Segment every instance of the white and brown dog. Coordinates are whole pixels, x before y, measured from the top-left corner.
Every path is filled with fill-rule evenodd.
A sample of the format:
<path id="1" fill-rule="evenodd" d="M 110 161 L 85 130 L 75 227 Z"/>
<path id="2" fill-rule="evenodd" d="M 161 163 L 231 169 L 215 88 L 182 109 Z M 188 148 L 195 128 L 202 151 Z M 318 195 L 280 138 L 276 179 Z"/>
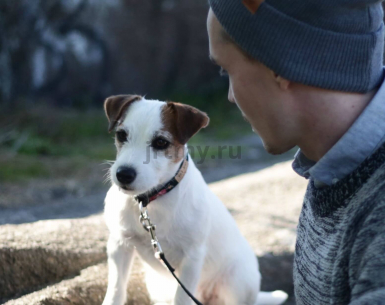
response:
<path id="1" fill-rule="evenodd" d="M 191 158 L 187 161 L 187 141 L 202 128 L 208 125 L 209 119 L 206 114 L 193 107 L 177 103 L 145 99 L 139 96 L 122 95 L 108 98 L 104 106 L 109 122 L 109 130 L 116 128 L 116 136 L 117 158 L 110 170 L 112 185 L 105 198 L 105 219 L 110 232 L 108 244 L 108 287 L 103 305 L 123 305 L 126 301 L 126 291 L 131 264 L 136 253 L 142 260 L 146 268 L 146 283 L 150 296 L 155 303 L 182 305 L 191 305 L 192 301 L 176 282 L 170 273 L 154 255 L 149 236 L 139 221 L 139 209 L 134 197 L 139 195 L 153 201 L 147 207 L 153 223 L 157 225 L 156 230 L 159 241 L 168 260 L 175 269 L 181 281 L 199 301 L 206 305 L 235 305 L 280 304 L 284 302 L 287 296 L 284 292 L 259 292 L 261 279 L 257 260 L 250 246 L 240 233 L 234 220 L 220 200 L 211 192 Z M 178 172 L 178 183 L 168 184 Z M 158 190 L 150 199 L 146 194 L 151 190 Z M 168 189 L 162 189 L 162 185 L 167 185 Z"/>

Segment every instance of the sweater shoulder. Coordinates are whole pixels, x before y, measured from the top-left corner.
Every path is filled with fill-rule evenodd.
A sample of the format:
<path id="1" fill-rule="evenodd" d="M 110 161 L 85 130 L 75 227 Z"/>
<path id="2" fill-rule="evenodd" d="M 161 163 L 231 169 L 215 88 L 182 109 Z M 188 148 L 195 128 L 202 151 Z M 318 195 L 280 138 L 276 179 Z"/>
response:
<path id="1" fill-rule="evenodd" d="M 382 213 L 385 206 L 385 164 L 376 170 L 372 176 L 355 195 L 352 199 L 352 209 L 358 212 L 359 215 L 363 216 L 366 215 L 371 217 L 378 218 L 385 215 Z M 385 222 L 385 217 L 383 219 Z"/>
<path id="2" fill-rule="evenodd" d="M 360 231 L 371 230 L 379 231 L 381 230 L 385 230 L 385 165 L 379 168 L 373 175 L 353 197 L 347 208 L 347 213 L 351 220 L 350 225 L 353 226 Z"/>
<path id="3" fill-rule="evenodd" d="M 366 265 L 368 257 L 383 257 L 383 249 L 373 245 L 385 244 L 385 166 L 381 166 L 374 174 L 352 200 L 352 205 L 348 207 L 348 214 L 350 219 L 349 224 L 346 229 L 345 242 L 345 246 L 351 244 L 350 256 L 349 254 L 350 268 L 351 284 L 356 282 Z"/>

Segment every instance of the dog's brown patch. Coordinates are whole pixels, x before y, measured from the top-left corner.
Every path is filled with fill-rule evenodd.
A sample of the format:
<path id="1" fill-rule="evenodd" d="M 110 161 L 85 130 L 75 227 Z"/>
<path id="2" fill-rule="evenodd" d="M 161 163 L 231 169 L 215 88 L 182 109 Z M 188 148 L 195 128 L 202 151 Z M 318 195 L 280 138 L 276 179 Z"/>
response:
<path id="1" fill-rule="evenodd" d="M 104 109 L 106 114 L 109 121 L 109 125 L 108 130 L 110 133 L 116 125 L 122 118 L 123 115 L 127 109 L 129 105 L 130 105 L 134 102 L 142 99 L 142 97 L 137 95 L 119 95 L 115 96 L 112 96 L 106 99 L 104 103 Z"/>
<path id="2" fill-rule="evenodd" d="M 168 146 L 170 147 L 165 150 L 165 155 L 171 160 L 175 163 L 179 163 L 184 157 L 185 153 L 184 149 L 184 145 L 179 143 L 178 141 L 174 141 L 172 145 Z"/>
<path id="3" fill-rule="evenodd" d="M 264 1 L 265 0 L 243 0 L 242 2 L 245 7 L 254 15 L 260 6 Z"/>
<path id="4" fill-rule="evenodd" d="M 183 104 L 171 102 L 167 102 L 166 106 L 162 109 L 162 117 L 165 130 L 169 132 L 173 135 L 174 139 L 178 141 L 182 145 L 186 144 L 188 140 L 202 128 L 206 127 L 208 125 L 209 121 L 208 115 L 192 106 Z"/>
<path id="5" fill-rule="evenodd" d="M 174 142 L 166 152 L 166 154 L 172 158 L 175 162 L 179 162 L 184 156 L 184 146 L 190 138 L 200 130 L 208 125 L 209 121 L 207 114 L 191 106 L 183 104 L 171 102 L 169 102 L 162 108 L 162 121 L 164 125 L 164 130 L 168 132 L 172 135 Z"/>

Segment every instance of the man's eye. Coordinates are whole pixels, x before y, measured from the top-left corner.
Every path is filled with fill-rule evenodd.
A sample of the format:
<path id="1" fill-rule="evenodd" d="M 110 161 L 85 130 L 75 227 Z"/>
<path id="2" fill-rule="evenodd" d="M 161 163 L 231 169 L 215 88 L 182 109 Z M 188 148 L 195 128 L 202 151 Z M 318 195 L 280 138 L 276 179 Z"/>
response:
<path id="1" fill-rule="evenodd" d="M 228 72 L 222 68 L 221 67 L 219 72 L 220 76 L 228 76 Z"/>
<path id="2" fill-rule="evenodd" d="M 166 149 L 170 144 L 171 143 L 162 138 L 157 138 L 152 141 L 151 145 L 154 149 L 161 150 Z"/>
<path id="3" fill-rule="evenodd" d="M 122 143 L 127 141 L 127 133 L 125 131 L 121 130 L 116 132 L 116 137 L 118 141 Z"/>

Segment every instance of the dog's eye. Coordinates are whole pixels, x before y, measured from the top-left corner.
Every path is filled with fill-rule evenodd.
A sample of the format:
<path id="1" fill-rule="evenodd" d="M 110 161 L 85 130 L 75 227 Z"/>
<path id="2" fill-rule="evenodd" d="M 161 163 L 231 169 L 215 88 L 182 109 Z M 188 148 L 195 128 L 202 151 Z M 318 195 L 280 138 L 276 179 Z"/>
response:
<path id="1" fill-rule="evenodd" d="M 126 131 L 120 130 L 116 132 L 116 137 L 118 141 L 122 143 L 126 141 L 127 141 L 127 133 L 125 132 Z"/>
<path id="2" fill-rule="evenodd" d="M 157 138 L 152 141 L 151 146 L 155 149 L 159 150 L 166 149 L 170 144 L 171 143 L 162 138 Z"/>

